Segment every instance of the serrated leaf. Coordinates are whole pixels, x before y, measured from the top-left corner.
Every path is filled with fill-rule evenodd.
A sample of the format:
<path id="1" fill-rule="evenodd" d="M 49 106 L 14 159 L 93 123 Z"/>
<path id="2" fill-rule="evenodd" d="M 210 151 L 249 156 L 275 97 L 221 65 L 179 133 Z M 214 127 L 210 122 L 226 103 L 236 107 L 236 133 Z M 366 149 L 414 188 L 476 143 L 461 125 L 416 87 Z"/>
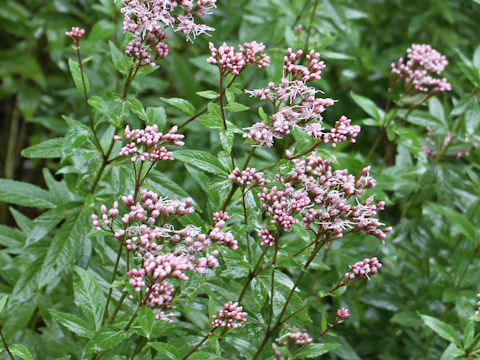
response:
<path id="1" fill-rule="evenodd" d="M 96 279 L 87 271 L 77 266 L 74 269 L 78 276 L 74 281 L 74 290 L 75 298 L 89 322 L 96 330 L 100 329 L 104 310 L 105 308 L 105 299 L 101 288 Z"/>
<path id="2" fill-rule="evenodd" d="M 211 99 L 215 99 L 220 95 L 216 92 L 211 90 L 206 90 L 208 91 L 202 91 L 196 92 L 196 94 L 204 98 Z"/>
<path id="3" fill-rule="evenodd" d="M 148 345 L 158 351 L 162 356 L 162 358 L 167 358 L 173 360 L 177 360 L 178 356 L 179 358 L 178 352 L 176 347 L 170 344 L 158 342 L 149 342 Z"/>
<path id="4" fill-rule="evenodd" d="M 83 320 L 76 316 L 72 314 L 60 312 L 53 309 L 48 310 L 52 316 L 63 326 L 72 332 L 82 337 L 90 338 L 92 335 L 92 331 L 88 327 L 87 323 Z"/>
<path id="5" fill-rule="evenodd" d="M 123 329 L 118 329 L 116 326 L 111 325 L 103 327 L 97 331 L 93 337 L 85 347 L 85 355 L 91 355 L 98 352 L 110 349 L 119 344 L 123 341 L 131 336 L 130 332 L 126 331 Z"/>
<path id="6" fill-rule="evenodd" d="M 419 314 L 423 322 L 432 330 L 441 337 L 450 342 L 455 343 L 459 347 L 461 347 L 461 342 L 459 337 L 457 333 L 454 328 L 450 325 L 436 318 L 430 316 Z"/>
<path id="7" fill-rule="evenodd" d="M 34 243 L 42 239 L 52 230 L 63 220 L 65 216 L 64 212 L 65 210 L 59 207 L 52 209 L 45 212 L 39 216 L 32 222 L 33 228 L 28 232 L 28 236 L 25 242 L 25 248 Z"/>
<path id="8" fill-rule="evenodd" d="M 296 358 L 300 357 L 300 358 L 304 357 L 305 358 L 312 358 L 317 357 L 337 348 L 341 346 L 340 344 L 326 343 L 315 343 L 309 345 L 303 350 L 298 353 L 295 357 Z"/>
<path id="9" fill-rule="evenodd" d="M 371 100 L 367 98 L 357 94 L 351 93 L 351 95 L 354 101 L 369 115 L 376 121 L 378 125 L 382 125 L 385 115 L 384 111 L 377 107 L 377 105 Z"/>
<path id="10" fill-rule="evenodd" d="M 142 306 L 139 311 L 138 314 L 137 321 L 141 328 L 143 332 L 144 336 L 150 339 L 152 333 L 154 321 L 155 321 L 155 316 L 152 309 L 151 308 L 146 306 Z"/>
<path id="11" fill-rule="evenodd" d="M 184 99 L 178 98 L 165 98 L 161 97 L 160 99 L 169 104 L 177 108 L 191 116 L 195 115 L 195 109 L 193 105 L 188 101 Z"/>
<path id="12" fill-rule="evenodd" d="M 56 233 L 54 238 L 50 245 L 46 255 L 40 272 L 39 279 L 40 286 L 46 285 L 49 281 L 66 267 L 72 263 L 79 247 L 87 232 L 87 226 L 88 222 L 85 209 L 81 208 L 78 212 L 70 216 Z"/>
<path id="13" fill-rule="evenodd" d="M 82 80 L 82 76 L 80 67 L 78 63 L 71 59 L 68 59 L 69 68 L 76 87 L 81 92 L 82 96 L 89 93 L 90 87 L 88 79 L 84 73 L 85 88 Z"/>
<path id="14" fill-rule="evenodd" d="M 242 104 L 235 102 L 231 102 L 224 107 L 224 109 L 229 111 L 232 112 L 240 112 L 245 111 L 249 109 L 250 108 Z"/>
<path id="15" fill-rule="evenodd" d="M 19 357 L 24 360 L 34 360 L 33 357 L 27 347 L 21 344 L 14 344 L 9 347 L 12 354 Z"/>
<path id="16" fill-rule="evenodd" d="M 178 151 L 174 151 L 173 154 L 174 158 L 181 161 L 194 166 L 200 169 L 211 173 L 227 175 L 228 174 L 221 164 L 218 159 L 209 153 L 204 151 L 196 150 L 180 150 Z"/>
<path id="17" fill-rule="evenodd" d="M 5 179 L 0 179 L 0 201 L 28 207 L 43 208 L 52 208 L 56 206 L 51 201 L 50 193 L 34 185 L 17 181 Z"/>
<path id="18" fill-rule="evenodd" d="M 62 151 L 64 140 L 64 138 L 53 138 L 27 148 L 22 151 L 22 156 L 29 158 L 60 158 L 62 155 Z"/>

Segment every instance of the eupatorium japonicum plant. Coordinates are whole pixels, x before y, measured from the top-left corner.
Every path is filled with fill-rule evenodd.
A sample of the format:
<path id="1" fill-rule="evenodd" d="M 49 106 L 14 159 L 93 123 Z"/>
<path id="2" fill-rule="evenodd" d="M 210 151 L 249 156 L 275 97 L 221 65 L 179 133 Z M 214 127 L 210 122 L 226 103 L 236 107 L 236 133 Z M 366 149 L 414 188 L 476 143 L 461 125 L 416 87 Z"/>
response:
<path id="1" fill-rule="evenodd" d="M 83 338 L 80 348 L 72 349 L 72 356 L 94 359 L 122 358 L 221 359 L 278 359 L 316 357 L 340 347 L 333 336 L 337 328 L 352 315 L 340 298 L 347 288 L 372 279 L 382 266 L 374 254 L 363 254 L 335 266 L 333 259 L 345 244 L 362 244 L 370 236 L 384 242 L 391 229 L 379 219 L 386 202 L 376 200 L 370 166 L 344 170 L 330 151 L 337 146 L 355 143 L 361 129 L 345 115 L 331 125 L 322 116 L 336 101 L 321 96 L 316 84 L 326 66 L 318 52 L 286 49 L 281 78 L 261 89 L 240 91 L 238 81 L 247 70 L 260 72 L 272 64 L 264 44 L 253 40 L 234 47 L 224 43 L 217 48 L 212 42 L 205 50 L 205 64 L 218 69 L 218 89 L 198 93 L 212 102 L 198 112 L 190 102 L 177 98 L 163 100 L 191 117 L 173 122 L 160 108 L 145 107 L 134 95 L 135 81 L 169 56 L 166 33 L 171 30 L 184 33 L 188 41 L 213 29 L 196 21 L 214 9 L 216 1 L 136 1 L 122 1 L 126 39 L 123 54 L 112 44 L 113 63 L 125 77 L 122 94 L 92 95 L 80 50 L 85 30 L 75 27 L 65 35 L 73 40 L 78 62 L 69 61 L 73 79 L 88 107 L 88 125 L 73 119 L 66 119 L 72 129 L 67 136 L 59 174 L 64 174 L 64 182 L 54 180 L 48 172 L 46 179 L 67 218 L 64 224 L 55 223 L 50 230 L 59 225 L 58 236 L 42 261 L 41 273 L 43 292 L 56 281 L 73 282 L 73 297 L 65 298 L 69 308 L 77 304 L 84 315 L 50 308 L 50 321 Z M 194 122 L 205 125 L 204 132 L 221 143 L 221 151 L 210 153 L 198 149 L 187 133 Z M 187 171 L 207 196 L 206 206 L 188 192 L 169 178 L 176 170 Z M 249 96 L 268 107 L 247 128 L 234 114 L 250 109 L 241 103 Z M 88 251 L 64 242 L 74 234 L 89 239 L 95 255 L 76 261 L 77 251 Z M 67 143 L 78 132 L 84 133 L 84 142 Z"/>

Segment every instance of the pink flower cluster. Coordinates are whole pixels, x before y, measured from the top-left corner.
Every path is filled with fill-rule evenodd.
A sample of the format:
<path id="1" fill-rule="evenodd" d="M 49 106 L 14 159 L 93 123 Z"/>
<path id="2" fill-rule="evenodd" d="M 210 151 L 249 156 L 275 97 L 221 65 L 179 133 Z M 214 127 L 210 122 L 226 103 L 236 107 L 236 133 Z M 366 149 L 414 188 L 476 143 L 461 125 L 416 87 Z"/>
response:
<path id="1" fill-rule="evenodd" d="M 101 217 L 92 213 L 92 221 L 97 231 L 108 231 L 118 239 L 128 251 L 133 251 L 139 263 L 139 267 L 131 269 L 127 274 L 130 279 L 130 283 L 141 298 L 140 303 L 156 309 L 156 318 L 171 321 L 171 313 L 165 313 L 164 310 L 172 309 L 171 303 L 174 287 L 165 280 L 169 279 L 188 280 L 187 271 L 193 271 L 202 274 L 218 267 L 219 263 L 217 259 L 219 252 L 210 248 L 216 244 L 224 245 L 234 250 L 239 246 L 231 233 L 223 230 L 229 218 L 226 212 L 218 212 L 214 214 L 214 229 L 206 235 L 201 233 L 200 229 L 192 225 L 188 225 L 182 229 L 176 230 L 171 222 L 178 218 L 194 212 L 193 200 L 189 198 L 184 201 L 166 199 L 153 192 L 141 189 L 140 194 L 140 201 L 136 202 L 132 196 L 122 196 L 122 202 L 129 209 L 120 216 L 119 203 L 115 202 L 110 210 L 105 205 L 101 205 Z M 116 220 L 119 216 L 121 221 Z"/>
<path id="2" fill-rule="evenodd" d="M 304 332 L 298 332 L 300 331 L 294 329 L 292 332 L 291 336 L 290 334 L 290 339 L 294 341 L 296 345 L 303 345 L 311 343 L 312 341 L 308 333 Z"/>
<path id="3" fill-rule="evenodd" d="M 139 160 L 143 162 L 147 160 L 153 163 L 160 160 L 172 160 L 174 159 L 171 152 L 166 149 L 165 145 L 183 146 L 185 142 L 181 141 L 185 136 L 181 134 L 177 134 L 178 127 L 176 126 L 172 127 L 169 132 L 164 134 L 158 131 L 158 125 L 148 126 L 144 129 L 138 129 L 130 130 L 130 127 L 127 125 L 124 132 L 124 136 L 125 140 L 130 141 L 127 145 L 123 147 L 119 153 L 120 156 L 130 156 L 132 162 Z M 122 140 L 121 136 L 115 135 L 114 140 Z"/>
<path id="4" fill-rule="evenodd" d="M 74 40 L 75 43 L 79 43 L 77 42 L 82 38 L 85 33 L 85 30 L 81 28 L 77 27 L 72 27 L 71 31 L 64 32 L 67 37 L 69 37 Z"/>
<path id="5" fill-rule="evenodd" d="M 216 6 L 216 0 L 183 0 L 179 1 L 169 0 L 122 0 L 124 6 L 121 11 L 125 16 L 123 24 L 124 31 L 129 31 L 137 36 L 129 43 L 126 50 L 127 55 L 132 56 L 141 66 L 145 65 L 156 66 L 155 61 L 168 55 L 168 47 L 164 41 L 167 37 L 164 31 L 164 27 L 171 27 L 176 31 L 180 31 L 186 34 L 187 40 L 191 40 L 197 36 L 215 30 L 204 24 L 199 24 L 195 23 L 195 19 L 209 14 L 209 10 Z M 156 57 L 152 58 L 150 54 L 153 48 Z"/>
<path id="6" fill-rule="evenodd" d="M 407 54 L 408 60 L 405 64 L 404 58 L 400 58 L 397 64 L 391 63 L 391 73 L 404 80 L 407 85 L 412 85 L 417 91 L 424 92 L 432 91 L 436 93 L 451 91 L 451 86 L 447 79 L 434 77 L 435 74 L 440 76 L 448 62 L 445 56 L 440 53 L 429 45 L 425 44 L 412 44 L 411 48 L 407 49 Z"/>
<path id="7" fill-rule="evenodd" d="M 218 66 L 223 76 L 229 74 L 238 75 L 246 68 L 250 65 L 255 64 L 260 68 L 270 66 L 270 57 L 264 53 L 260 53 L 265 49 L 264 43 L 258 43 L 255 41 L 243 44 L 238 46 L 240 52 L 235 52 L 234 47 L 228 46 L 225 42 L 217 49 L 213 43 L 209 42 L 209 47 L 212 55 L 207 60 L 207 62 L 213 65 Z"/>
<path id="8" fill-rule="evenodd" d="M 348 272 L 344 275 L 346 279 L 351 280 L 365 278 L 369 278 L 369 274 L 371 276 L 377 273 L 378 269 L 382 267 L 382 265 L 375 256 L 370 259 L 367 258 L 350 266 L 349 267 L 350 272 Z"/>
<path id="9" fill-rule="evenodd" d="M 270 234 L 270 233 L 266 227 L 262 227 L 264 228 L 259 232 L 258 236 L 262 239 L 261 244 L 262 246 L 267 245 L 272 247 L 276 240 L 274 236 Z"/>
<path id="10" fill-rule="evenodd" d="M 307 134 L 321 140 L 325 143 L 331 143 L 332 147 L 336 147 L 336 144 L 346 141 L 350 141 L 351 143 L 355 143 L 357 135 L 361 132 L 361 127 L 357 125 L 351 125 L 351 120 L 346 117 L 347 116 L 342 116 L 336 123 L 334 128 L 329 131 L 331 132 L 323 132 L 319 123 L 313 123 L 306 126 L 305 130 Z"/>
<path id="11" fill-rule="evenodd" d="M 348 309 L 341 307 L 343 308 L 338 309 L 337 312 L 337 316 L 338 320 L 343 320 L 351 316 Z"/>
<path id="12" fill-rule="evenodd" d="M 243 322 L 246 322 L 248 314 L 242 311 L 243 310 L 242 306 L 239 306 L 237 302 L 233 303 L 230 301 L 224 305 L 224 309 L 221 310 L 218 315 L 213 315 L 212 317 L 213 319 L 212 324 L 214 328 L 223 327 L 232 328 L 236 328 L 241 327 Z"/>
<path id="13" fill-rule="evenodd" d="M 385 225 L 375 217 L 378 210 L 383 210 L 385 203 L 381 201 L 375 204 L 372 196 L 361 202 L 359 196 L 364 194 L 366 190 L 375 186 L 375 182 L 369 175 L 370 167 L 364 168 L 358 180 L 346 170 L 333 170 L 330 161 L 322 159 L 314 153 L 305 159 L 294 159 L 295 168 L 293 172 L 287 176 L 277 175 L 277 180 L 281 183 L 283 190 L 276 186 L 270 189 L 266 188 L 258 195 L 264 208 L 272 218 L 271 223 L 286 231 L 290 231 L 293 225 L 300 222 L 299 218 L 303 219 L 303 226 L 309 230 L 329 232 L 337 238 L 343 237 L 345 231 L 369 234 L 375 236 L 383 241 L 387 233 L 391 231 L 391 227 L 381 228 Z"/>
<path id="14" fill-rule="evenodd" d="M 256 168 L 247 168 L 242 171 L 237 167 L 233 171 L 228 177 L 232 182 L 236 183 L 242 187 L 251 186 L 251 187 L 258 186 L 263 186 L 271 181 L 263 177 L 263 172 L 256 171 Z"/>
<path id="15" fill-rule="evenodd" d="M 301 50 L 294 52 L 288 48 L 284 61 L 284 71 L 282 79 L 278 85 L 271 81 L 265 89 L 246 90 L 250 95 L 272 103 L 274 108 L 278 110 L 265 122 L 259 122 L 248 128 L 243 137 L 252 140 L 262 147 L 272 147 L 275 138 L 281 138 L 290 133 L 292 128 L 297 126 L 303 128 L 309 135 L 317 138 L 319 142 L 331 143 L 334 147 L 338 142 L 347 141 L 353 142 L 360 131 L 360 126 L 351 126 L 351 120 L 343 115 L 330 132 L 326 131 L 322 124 L 323 114 L 327 108 L 334 105 L 334 100 L 330 98 L 316 98 L 318 91 L 307 83 L 319 79 L 325 66 L 324 62 L 318 60 L 319 54 L 313 51 L 306 55 L 307 66 L 297 64 L 303 54 Z"/>

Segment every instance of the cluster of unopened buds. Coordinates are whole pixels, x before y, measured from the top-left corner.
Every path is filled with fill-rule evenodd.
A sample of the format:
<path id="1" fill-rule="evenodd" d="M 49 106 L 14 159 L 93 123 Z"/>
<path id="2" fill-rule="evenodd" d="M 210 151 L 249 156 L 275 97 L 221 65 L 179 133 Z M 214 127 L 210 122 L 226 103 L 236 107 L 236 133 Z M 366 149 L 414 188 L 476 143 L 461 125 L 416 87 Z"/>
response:
<path id="1" fill-rule="evenodd" d="M 171 321 L 172 313 L 165 313 L 164 310 L 173 309 L 171 305 L 174 286 L 168 283 L 167 279 L 177 279 L 184 282 L 189 279 L 187 271 L 192 271 L 202 274 L 219 266 L 217 258 L 219 251 L 211 249 L 215 244 L 223 245 L 235 250 L 238 246 L 233 234 L 223 230 L 229 218 L 228 214 L 222 211 L 214 213 L 214 228 L 207 234 L 202 234 L 199 228 L 189 225 L 177 231 L 170 223 L 176 219 L 194 212 L 193 200 L 189 198 L 184 201 L 166 199 L 153 192 L 141 189 L 140 194 L 140 201 L 136 202 L 132 196 L 123 196 L 122 201 L 128 210 L 121 215 L 117 201 L 109 210 L 105 205 L 101 205 L 101 216 L 92 213 L 92 222 L 97 231 L 108 231 L 119 240 L 128 251 L 134 252 L 140 266 L 130 270 L 127 274 L 130 278 L 129 282 L 140 296 L 140 304 L 149 306 L 156 310 L 156 318 Z M 122 221 L 115 221 L 118 217 Z"/>
<path id="2" fill-rule="evenodd" d="M 349 266 L 349 271 L 344 276 L 347 280 L 351 280 L 367 278 L 377 273 L 378 269 L 382 267 L 382 265 L 375 256 L 372 258 L 367 258 L 354 264 Z"/>
<path id="3" fill-rule="evenodd" d="M 72 27 L 71 31 L 69 31 L 65 32 L 65 35 L 70 38 L 74 40 L 75 43 L 79 43 L 77 42 L 82 38 L 85 33 L 85 30 L 81 28 L 77 27 Z"/>
<path id="4" fill-rule="evenodd" d="M 127 46 L 126 53 L 137 61 L 139 66 L 145 65 L 156 66 L 155 61 L 168 55 L 168 46 L 164 41 L 167 37 L 164 31 L 164 27 L 171 27 L 175 31 L 182 31 L 186 36 L 187 40 L 191 40 L 197 36 L 203 34 L 207 34 L 214 29 L 204 24 L 199 24 L 195 23 L 195 19 L 210 14 L 210 10 L 216 6 L 216 0 L 179 1 L 171 0 L 122 0 L 124 6 L 121 11 L 125 16 L 123 24 L 123 29 L 134 34 L 136 37 Z M 153 48 L 156 57 L 152 58 L 151 52 Z"/>
<path id="5" fill-rule="evenodd" d="M 254 168 L 247 168 L 242 171 L 237 167 L 232 172 L 228 177 L 231 181 L 243 187 L 247 187 L 248 186 L 252 187 L 257 186 L 264 186 L 271 181 L 263 177 L 263 172 L 258 171 Z"/>
<path id="6" fill-rule="evenodd" d="M 397 64 L 391 63 L 391 70 L 392 74 L 403 80 L 407 86 L 412 86 L 416 91 L 425 92 L 432 91 L 436 93 L 451 91 L 451 85 L 446 78 L 438 78 L 434 75 L 440 75 L 443 71 L 448 63 L 446 57 L 430 46 L 426 44 L 413 44 L 407 51 L 408 60 L 405 64 L 404 58 L 400 58 Z M 407 87 L 406 92 L 409 90 Z"/>
<path id="7" fill-rule="evenodd" d="M 392 231 L 391 227 L 381 228 L 385 225 L 375 217 L 378 210 L 383 210 L 386 203 L 382 201 L 375 203 L 372 196 L 361 202 L 358 197 L 375 186 L 375 182 L 369 175 L 370 167 L 364 168 L 358 180 L 346 170 L 333 170 L 330 161 L 322 159 L 314 153 L 305 159 L 294 159 L 295 169 L 287 176 L 277 175 L 277 180 L 281 183 L 282 188 L 275 186 L 270 189 L 264 187 L 259 196 L 263 207 L 272 218 L 271 223 L 285 231 L 290 231 L 293 225 L 300 222 L 299 218 L 303 219 L 303 227 L 316 232 L 322 231 L 337 238 L 343 237 L 345 231 L 369 234 L 374 236 L 383 241 L 386 237 L 386 233 Z M 261 237 L 266 241 L 267 235 Z"/>
<path id="8" fill-rule="evenodd" d="M 341 307 L 343 308 L 338 309 L 337 312 L 337 318 L 339 321 L 344 320 L 350 317 L 350 314 L 348 309 Z"/>
<path id="9" fill-rule="evenodd" d="M 181 141 L 185 136 L 181 134 L 177 134 L 178 127 L 174 126 L 166 133 L 159 132 L 158 125 L 148 126 L 144 129 L 138 129 L 130 130 L 130 127 L 127 125 L 124 132 L 124 139 L 130 142 L 122 148 L 119 153 L 119 156 L 130 156 L 132 162 L 139 160 L 143 162 L 147 160 L 153 163 L 160 160 L 174 160 L 171 152 L 167 150 L 166 145 L 183 146 L 185 142 Z M 122 136 L 115 135 L 113 140 L 122 140 Z"/>
<path id="10" fill-rule="evenodd" d="M 425 139 L 427 144 L 422 147 L 423 150 L 426 155 L 433 158 L 437 157 L 440 152 L 444 153 L 446 149 L 456 142 L 456 140 L 450 131 L 447 132 L 445 136 L 441 146 L 439 146 L 432 136 L 433 134 L 433 130 L 431 127 L 427 127 L 427 131 L 429 136 Z M 461 159 L 462 157 L 470 155 L 470 151 L 467 147 L 466 149 L 458 150 L 454 152 L 456 158 Z M 463 141 L 464 145 L 469 143 L 468 139 Z"/>
<path id="11" fill-rule="evenodd" d="M 238 46 L 239 50 L 237 53 L 234 48 L 224 43 L 217 49 L 213 43 L 209 42 L 209 47 L 211 52 L 211 56 L 207 60 L 208 63 L 219 67 L 220 71 L 223 76 L 230 74 L 237 76 L 246 68 L 250 65 L 255 64 L 258 68 L 267 67 L 270 65 L 270 57 L 262 52 L 265 48 L 264 43 L 258 43 L 255 41 Z"/>
<path id="12" fill-rule="evenodd" d="M 220 310 L 219 315 L 213 315 L 212 318 L 213 319 L 212 324 L 213 328 L 215 329 L 219 327 L 236 328 L 241 327 L 247 319 L 248 313 L 241 311 L 244 309 L 236 302 L 232 303 L 232 301 L 230 301 L 224 305 L 224 309 Z"/>
<path id="13" fill-rule="evenodd" d="M 261 245 L 264 246 L 264 245 L 273 246 L 276 240 L 275 238 L 269 231 L 266 227 L 262 227 L 264 228 L 259 232 L 258 236 L 261 238 Z"/>
<path id="14" fill-rule="evenodd" d="M 290 133 L 293 127 L 303 128 L 311 136 L 317 138 L 319 143 L 329 143 L 333 146 L 340 142 L 347 141 L 354 142 L 360 130 L 359 125 L 351 125 L 351 120 L 343 116 L 336 122 L 335 127 L 327 132 L 322 123 L 324 111 L 335 103 L 332 98 L 317 98 L 318 91 L 307 83 L 321 79 L 321 74 L 326 65 L 319 58 L 320 54 L 312 50 L 306 56 L 307 66 L 296 63 L 302 58 L 303 52 L 300 50 L 296 52 L 289 48 L 284 59 L 283 76 L 279 84 L 270 82 L 267 88 L 263 89 L 247 90 L 249 94 L 262 100 L 271 102 L 277 111 L 265 122 L 259 122 L 248 128 L 243 137 L 252 140 L 260 147 L 272 147 L 275 138 L 281 138 Z"/>

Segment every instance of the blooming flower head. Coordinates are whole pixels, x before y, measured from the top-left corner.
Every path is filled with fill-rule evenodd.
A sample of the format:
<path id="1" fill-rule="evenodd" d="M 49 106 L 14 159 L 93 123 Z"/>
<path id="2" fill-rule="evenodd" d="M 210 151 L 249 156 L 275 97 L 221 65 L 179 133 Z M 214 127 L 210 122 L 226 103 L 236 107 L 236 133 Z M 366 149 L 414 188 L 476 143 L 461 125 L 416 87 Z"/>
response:
<path id="1" fill-rule="evenodd" d="M 441 93 L 447 91 L 451 91 L 451 86 L 447 79 L 435 77 L 435 75 L 440 75 L 443 71 L 448 63 L 446 57 L 430 46 L 426 44 L 413 44 L 407 51 L 407 62 L 402 58 L 399 59 L 397 64 L 391 63 L 391 70 L 392 74 L 405 81 L 406 86 L 412 86 L 419 92 L 427 92 L 432 91 L 435 93 Z M 405 89 L 408 93 L 408 87 Z"/>
<path id="2" fill-rule="evenodd" d="M 312 50 L 306 56 L 307 65 L 298 64 L 303 54 L 303 50 L 295 51 L 288 49 L 284 59 L 283 76 L 278 84 L 270 82 L 267 88 L 262 89 L 246 90 L 246 93 L 265 101 L 271 102 L 276 111 L 268 119 L 246 128 L 243 137 L 252 140 L 262 147 L 272 147 L 275 138 L 282 138 L 291 132 L 292 128 L 297 127 L 303 128 L 307 134 L 316 138 L 319 143 L 329 143 L 335 147 L 337 143 L 345 141 L 354 142 L 360 130 L 359 125 L 351 125 L 351 120 L 343 115 L 332 130 L 327 131 L 323 125 L 323 112 L 335 103 L 333 99 L 316 97 L 319 91 L 308 83 L 320 79 L 325 64 L 319 60 L 320 54 Z"/>
<path id="3" fill-rule="evenodd" d="M 215 245 L 223 245 L 233 250 L 237 248 L 237 243 L 232 233 L 224 230 L 229 217 L 227 213 L 221 211 L 214 214 L 214 228 L 209 233 L 203 234 L 200 229 L 192 224 L 176 230 L 172 222 L 195 211 L 192 199 L 188 198 L 184 201 L 162 197 L 154 192 L 141 189 L 139 201 L 135 201 L 134 196 L 123 196 L 122 201 L 127 210 L 123 210 L 116 201 L 109 210 L 104 204 L 100 207 L 101 215 L 92 214 L 91 219 L 97 231 L 110 232 L 128 251 L 133 253 L 137 266 L 128 271 L 129 283 L 137 294 L 141 294 L 139 301 L 141 305 L 146 305 L 154 309 L 156 318 L 161 320 L 172 321 L 173 313 L 165 312 L 175 307 L 171 305 L 174 286 L 169 281 L 175 279 L 182 281 L 188 281 L 190 272 L 204 274 L 220 266 L 217 258 L 219 251 L 211 247 Z"/>
<path id="4" fill-rule="evenodd" d="M 255 64 L 258 68 L 270 66 L 270 57 L 262 52 L 265 48 L 264 43 L 258 43 L 255 41 L 238 46 L 239 50 L 237 53 L 234 48 L 224 43 L 217 49 L 213 43 L 209 42 L 209 47 L 212 55 L 207 60 L 207 62 L 218 67 L 223 75 L 232 74 L 237 76 L 246 68 L 250 65 Z"/>

